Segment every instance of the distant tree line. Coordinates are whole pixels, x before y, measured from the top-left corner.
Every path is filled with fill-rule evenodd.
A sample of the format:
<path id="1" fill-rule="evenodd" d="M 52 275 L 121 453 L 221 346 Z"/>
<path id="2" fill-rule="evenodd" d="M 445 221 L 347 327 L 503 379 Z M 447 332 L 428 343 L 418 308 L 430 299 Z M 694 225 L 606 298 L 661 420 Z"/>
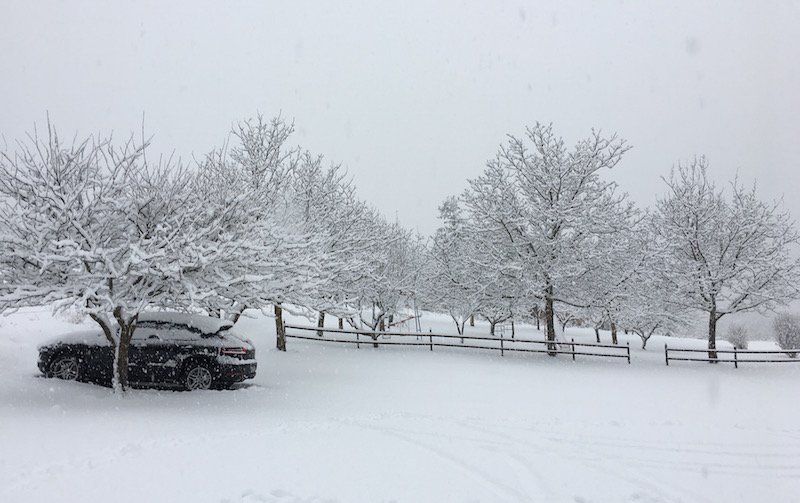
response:
<path id="1" fill-rule="evenodd" d="M 616 345 L 619 326 L 640 336 L 643 348 L 654 333 L 675 331 L 699 311 L 707 316 L 709 358 L 716 358 L 717 324 L 722 317 L 735 313 L 770 310 L 798 297 L 798 260 L 792 254 L 799 236 L 789 215 L 779 204 L 759 201 L 754 187 L 747 189 L 735 179 L 727 191 L 718 188 L 708 175 L 707 161 L 701 157 L 675 167 L 665 181 L 667 191 L 651 209 L 638 209 L 600 172 L 612 169 L 630 148 L 614 135 L 606 136 L 596 131 L 569 149 L 550 125 L 536 124 L 519 137 L 510 136 L 480 177 L 469 181 L 469 188 L 459 196 L 449 198 L 439 207 L 442 224 L 431 241 L 428 277 L 432 278 L 431 287 L 424 292 L 429 305 L 450 315 L 461 332 L 466 319 L 477 313 L 492 322 L 513 317 L 543 317 L 547 341 L 556 341 L 556 321 L 580 319 L 594 327 L 599 341 L 599 328 L 607 326 Z"/>

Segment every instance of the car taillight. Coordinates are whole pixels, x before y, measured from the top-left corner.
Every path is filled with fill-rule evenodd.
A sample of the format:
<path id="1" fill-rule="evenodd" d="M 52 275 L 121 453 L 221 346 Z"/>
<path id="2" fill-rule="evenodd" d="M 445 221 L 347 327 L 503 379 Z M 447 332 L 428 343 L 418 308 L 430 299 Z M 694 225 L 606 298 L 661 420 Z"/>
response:
<path id="1" fill-rule="evenodd" d="M 220 348 L 219 353 L 220 355 L 231 356 L 242 356 L 248 353 L 247 348 Z"/>

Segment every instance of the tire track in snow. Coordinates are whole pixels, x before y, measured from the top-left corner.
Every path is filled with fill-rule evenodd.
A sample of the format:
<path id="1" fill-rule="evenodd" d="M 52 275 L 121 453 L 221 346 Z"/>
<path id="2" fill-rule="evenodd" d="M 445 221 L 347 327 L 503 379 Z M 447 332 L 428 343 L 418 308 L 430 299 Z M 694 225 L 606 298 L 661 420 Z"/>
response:
<path id="1" fill-rule="evenodd" d="M 650 494 L 642 495 L 637 492 L 631 495 L 631 500 L 640 500 L 643 496 L 655 502 L 672 501 L 676 503 L 680 503 L 685 501 L 681 495 L 676 493 L 675 489 L 667 484 L 661 484 L 650 479 L 644 480 L 637 474 L 624 475 L 618 472 L 619 466 L 612 470 L 599 462 L 607 462 L 607 456 L 601 453 L 592 455 L 580 454 L 571 454 L 553 446 L 563 443 L 558 439 L 551 437 L 543 437 L 547 443 L 533 441 L 529 438 L 522 438 L 489 428 L 485 425 L 474 424 L 478 421 L 457 421 L 462 427 L 471 428 L 477 431 L 498 436 L 519 444 L 523 444 L 541 451 L 546 451 L 557 457 L 579 462 L 586 467 L 606 475 L 611 478 L 622 479 L 634 486 L 644 490 Z M 685 491 L 680 491 L 688 494 L 691 502 L 706 501 L 712 501 L 695 494 L 690 494 Z M 630 467 L 621 467 L 630 473 Z M 528 428 L 527 432 L 533 431 Z"/>
<path id="2" fill-rule="evenodd" d="M 483 484 L 495 493 L 503 493 L 517 501 L 524 502 L 553 500 L 553 494 L 539 494 L 534 497 L 529 494 L 524 493 L 506 483 L 505 483 L 473 464 L 463 460 L 441 448 L 434 447 L 423 441 L 413 438 L 418 432 L 384 426 L 377 426 L 350 419 L 341 422 L 354 426 L 375 431 L 381 434 L 391 436 L 420 449 L 433 454 L 472 476 L 477 477 Z M 438 434 L 431 434 L 423 431 L 423 435 L 432 435 L 436 438 L 462 441 L 467 440 L 474 444 L 475 439 L 467 439 Z"/>
<path id="3" fill-rule="evenodd" d="M 565 453 L 563 449 L 555 446 L 551 442 L 539 443 L 475 425 L 462 420 L 452 420 L 452 418 L 437 418 L 417 415 L 414 419 L 440 423 L 444 421 L 451 422 L 467 429 L 500 437 L 502 441 L 493 444 L 514 447 L 525 444 L 537 453 L 546 452 L 554 458 L 579 462 L 585 467 L 600 473 L 609 478 L 624 480 L 646 494 L 635 492 L 631 494 L 631 501 L 639 501 L 643 498 L 647 498 L 653 502 L 665 503 L 669 502 L 680 503 L 687 501 L 684 497 L 675 493 L 674 489 L 667 485 L 629 475 L 623 475 L 598 463 L 596 456 L 590 457 Z M 465 436 L 443 435 L 426 431 L 421 431 L 384 426 L 378 427 L 362 425 L 361 426 L 392 434 L 400 438 L 413 442 L 418 445 L 429 450 L 436 450 L 421 441 L 408 438 L 408 435 L 421 435 L 425 437 L 455 439 L 465 439 L 469 442 L 475 443 L 475 436 Z M 515 454 L 517 462 L 525 464 L 530 473 L 535 473 L 537 481 L 545 481 L 546 477 L 530 468 L 533 463 L 523 456 L 513 451 L 507 451 L 503 453 L 509 457 Z M 547 490 L 547 494 L 536 498 L 529 495 L 522 495 L 520 501 L 553 501 L 559 497 L 551 490 Z M 695 494 L 689 494 L 689 501 L 696 502 L 705 501 L 712 502 Z M 575 501 L 589 501 L 573 494 Z M 547 483 L 540 485 L 543 490 L 547 487 Z M 450 454 L 444 454 L 451 458 Z"/>
<path id="4" fill-rule="evenodd" d="M 552 443 L 565 443 L 575 445 L 583 449 L 588 445 L 587 454 L 573 455 L 561 452 L 561 456 L 592 465 L 596 469 L 607 471 L 612 477 L 621 475 L 617 471 L 607 470 L 595 461 L 601 459 L 624 463 L 626 471 L 633 474 L 626 478 L 630 481 L 643 482 L 638 472 L 642 466 L 660 470 L 653 477 L 654 481 L 665 468 L 678 472 L 708 475 L 746 476 L 760 479 L 767 478 L 800 480 L 800 464 L 791 463 L 787 464 L 733 463 L 719 461 L 720 457 L 736 456 L 740 458 L 757 460 L 761 458 L 776 460 L 800 460 L 800 450 L 793 445 L 768 445 L 768 449 L 778 449 L 792 451 L 783 453 L 756 451 L 751 449 L 761 444 L 746 443 L 740 444 L 728 442 L 700 442 L 706 446 L 720 446 L 720 449 L 685 449 L 681 447 L 687 442 L 679 443 L 677 447 L 668 447 L 669 443 L 648 441 L 642 442 L 605 437 L 600 441 L 592 441 L 599 436 L 570 436 L 549 434 L 543 438 Z M 512 438 L 540 449 L 544 448 L 541 442 L 535 442 L 494 430 L 479 421 L 460 421 L 463 427 L 473 427 L 485 434 L 491 434 L 504 438 Z M 632 450 L 637 453 L 657 451 L 681 455 L 698 453 L 709 455 L 711 459 L 700 461 L 682 459 L 670 460 L 657 457 L 645 457 L 633 455 Z M 701 496 L 683 491 L 687 493 L 691 501 L 697 501 Z M 671 486 L 662 486 L 663 493 L 668 493 L 675 489 Z M 513 429 L 530 434 L 532 429 L 517 427 Z M 610 452 L 602 447 L 616 447 L 622 452 Z M 746 446 L 746 450 L 734 449 L 738 445 Z M 652 482 L 647 482 L 647 486 L 653 486 Z M 683 500 L 679 495 L 677 501 Z"/>

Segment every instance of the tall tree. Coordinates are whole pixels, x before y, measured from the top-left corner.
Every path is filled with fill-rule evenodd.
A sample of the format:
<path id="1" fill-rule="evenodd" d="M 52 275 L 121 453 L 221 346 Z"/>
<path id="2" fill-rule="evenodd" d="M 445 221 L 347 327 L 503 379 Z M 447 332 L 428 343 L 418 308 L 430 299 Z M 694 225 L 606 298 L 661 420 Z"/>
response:
<path id="1" fill-rule="evenodd" d="M 718 320 L 726 315 L 739 312 L 768 310 L 798 297 L 799 262 L 792 258 L 793 247 L 800 238 L 789 215 L 778 202 L 767 204 L 758 199 L 755 188 L 746 189 L 736 179 L 731 183 L 729 195 L 719 188 L 708 177 L 706 159 L 701 157 L 688 164 L 679 164 L 666 181 L 668 193 L 657 202 L 653 228 L 661 246 L 669 253 L 660 271 L 663 284 L 679 293 L 673 299 L 679 306 L 704 312 L 708 317 L 708 358 L 716 358 L 716 329 Z"/>
<path id="2" fill-rule="evenodd" d="M 555 341 L 554 303 L 576 303 L 570 297 L 570 287 L 588 271 L 589 257 L 594 253 L 593 240 L 616 231 L 613 220 L 606 217 L 606 213 L 615 209 L 625 199 L 616 193 L 616 184 L 600 179 L 599 170 L 616 166 L 629 147 L 614 135 L 606 138 L 596 131 L 571 149 L 566 148 L 563 140 L 553 134 L 552 127 L 537 123 L 534 127 L 527 129 L 524 137 L 509 136 L 508 143 L 501 147 L 495 159 L 489 161 L 483 175 L 471 181 L 464 198 L 479 232 L 485 235 L 486 251 L 499 266 L 523 281 L 525 294 L 541 300 L 544 306 L 547 340 Z M 555 350 L 555 344 L 550 344 L 548 349 Z"/>
<path id="3" fill-rule="evenodd" d="M 288 144 L 295 127 L 280 116 L 268 120 L 259 115 L 235 125 L 232 130 L 233 143 L 208 154 L 198 167 L 202 180 L 194 190 L 210 203 L 209 208 L 229 207 L 227 224 L 245 223 L 254 228 L 241 240 L 249 245 L 241 249 L 243 259 L 234 262 L 236 274 L 233 278 L 248 277 L 251 281 L 228 285 L 223 277 L 214 295 L 207 297 L 205 308 L 211 312 L 228 311 L 235 316 L 248 306 L 265 311 L 269 306 L 274 310 L 276 327 L 276 347 L 285 351 L 285 335 L 282 317 L 285 305 L 311 306 L 321 286 L 329 279 L 331 258 L 328 253 L 328 236 L 320 233 L 313 227 L 303 198 L 304 194 L 296 182 L 298 171 L 311 160 L 310 154 Z"/>
<path id="4" fill-rule="evenodd" d="M 353 317 L 357 312 L 355 307 L 357 295 L 353 285 L 367 263 L 368 252 L 378 245 L 379 237 L 375 235 L 371 226 L 364 223 L 374 221 L 377 214 L 356 196 L 355 186 L 340 165 L 323 166 L 323 157 L 304 152 L 294 172 L 293 181 L 293 202 L 298 208 L 303 231 L 314 240 L 317 250 L 325 256 L 325 273 L 309 305 L 319 313 L 318 323 L 324 326 L 324 318 L 326 313 L 341 317 Z"/>

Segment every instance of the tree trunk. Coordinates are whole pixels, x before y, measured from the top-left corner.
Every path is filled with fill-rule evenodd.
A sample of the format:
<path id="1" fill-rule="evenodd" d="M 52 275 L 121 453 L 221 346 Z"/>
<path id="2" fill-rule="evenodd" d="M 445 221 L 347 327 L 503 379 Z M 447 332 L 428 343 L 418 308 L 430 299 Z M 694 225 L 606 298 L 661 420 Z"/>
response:
<path id="1" fill-rule="evenodd" d="M 475 321 L 474 314 L 471 314 L 469 320 L 469 326 L 474 327 L 475 325 Z"/>
<path id="2" fill-rule="evenodd" d="M 615 322 L 611 321 L 610 325 L 611 331 L 612 344 L 616 345 L 618 344 L 617 331 L 617 327 Z"/>
<path id="3" fill-rule="evenodd" d="M 492 336 L 496 335 L 495 334 L 496 321 L 494 321 L 490 320 L 490 335 Z"/>
<path id="4" fill-rule="evenodd" d="M 594 329 L 594 330 L 596 337 L 596 341 L 597 343 L 601 343 L 600 335 L 599 332 L 599 328 L 595 326 Z"/>
<path id="5" fill-rule="evenodd" d="M 129 390 L 129 358 L 130 336 L 125 335 L 129 330 L 123 329 L 120 333 L 120 341 L 117 347 L 116 362 L 115 361 L 116 379 L 118 387 L 123 392 Z"/>
<path id="6" fill-rule="evenodd" d="M 555 334 L 554 311 L 552 295 L 552 287 L 548 287 L 548 294 L 545 299 L 545 311 L 546 333 L 546 339 L 548 342 L 547 347 L 549 356 L 556 356 L 555 350 L 557 349 L 555 342 Z"/>
<path id="7" fill-rule="evenodd" d="M 394 314 L 390 314 L 388 320 L 388 326 L 390 329 L 393 325 L 394 319 Z"/>
<path id="8" fill-rule="evenodd" d="M 540 325 L 540 319 L 538 315 L 536 315 L 536 327 L 537 331 L 539 331 L 541 330 Z"/>
<path id="9" fill-rule="evenodd" d="M 515 323 L 513 319 L 511 322 L 511 333 L 512 339 L 515 338 Z"/>
<path id="10" fill-rule="evenodd" d="M 344 321 L 342 317 L 338 318 L 338 328 L 339 330 L 343 330 L 344 328 Z"/>
<path id="11" fill-rule="evenodd" d="M 325 317 L 325 313 L 323 312 L 319 312 L 318 320 L 317 325 L 319 329 L 325 328 L 324 327 Z M 319 330 L 318 329 L 317 334 L 320 338 L 324 336 L 324 332 L 323 330 Z"/>
<path id="12" fill-rule="evenodd" d="M 716 328 L 717 322 L 719 318 L 717 315 L 716 308 L 712 308 L 709 316 L 708 337 L 708 355 L 709 359 L 715 360 L 717 359 L 716 344 Z M 716 361 L 712 362 L 716 364 Z"/>
<path id="13" fill-rule="evenodd" d="M 136 323 L 138 315 L 126 320 L 122 314 L 122 309 L 118 307 L 114 311 L 114 316 L 119 326 L 119 341 L 116 347 L 116 352 L 114 362 L 114 367 L 113 386 L 116 391 L 126 392 L 129 388 L 129 352 L 130 342 L 136 327 Z"/>
<path id="14" fill-rule="evenodd" d="M 275 304 L 274 308 L 276 331 L 276 348 L 281 351 L 286 351 L 286 343 L 285 328 L 282 315 L 282 308 L 280 304 Z"/>
<path id="15" fill-rule="evenodd" d="M 463 335 L 463 323 L 459 323 L 459 321 L 457 317 L 451 316 L 455 324 L 456 324 L 458 335 Z"/>
<path id="16" fill-rule="evenodd" d="M 379 322 L 379 326 L 378 329 L 380 332 L 384 332 L 386 327 L 384 318 L 381 318 Z"/>

